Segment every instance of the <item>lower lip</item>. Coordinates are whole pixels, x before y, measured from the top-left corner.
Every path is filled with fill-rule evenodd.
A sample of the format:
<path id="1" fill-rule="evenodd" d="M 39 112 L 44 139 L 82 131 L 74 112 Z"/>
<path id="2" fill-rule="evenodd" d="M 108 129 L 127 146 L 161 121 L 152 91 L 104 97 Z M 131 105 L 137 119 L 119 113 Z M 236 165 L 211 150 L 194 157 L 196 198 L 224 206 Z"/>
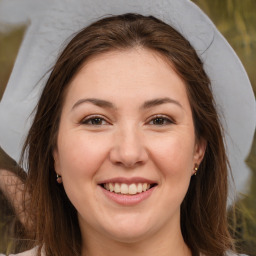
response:
<path id="1" fill-rule="evenodd" d="M 100 186 L 100 187 L 105 195 L 110 199 L 115 202 L 121 205 L 128 206 L 130 206 L 138 204 L 150 197 L 150 196 L 153 192 L 155 189 L 155 187 L 153 187 L 148 190 L 144 192 L 133 195 L 129 195 L 119 194 L 112 192 L 109 191 L 105 189 Z"/>

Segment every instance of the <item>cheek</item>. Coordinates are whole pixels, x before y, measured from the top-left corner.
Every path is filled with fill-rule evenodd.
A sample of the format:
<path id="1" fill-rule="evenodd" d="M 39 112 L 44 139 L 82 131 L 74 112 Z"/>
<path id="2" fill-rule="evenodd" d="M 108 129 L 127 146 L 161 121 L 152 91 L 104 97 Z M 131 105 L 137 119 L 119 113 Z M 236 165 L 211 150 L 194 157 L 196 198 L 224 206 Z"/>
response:
<path id="1" fill-rule="evenodd" d="M 191 177 L 191 167 L 193 164 L 193 147 L 194 143 L 192 137 L 187 136 L 179 131 L 170 133 L 166 136 L 151 138 L 148 142 L 148 147 L 153 164 L 160 176 L 158 189 L 159 189 L 161 197 L 157 200 L 158 204 L 155 208 L 156 215 L 159 209 L 165 209 L 162 216 L 163 220 L 167 219 L 169 220 L 173 218 L 173 216 L 179 216 L 180 207 L 188 189 Z M 165 225 L 160 221 L 158 222 L 162 225 Z"/>
<path id="2" fill-rule="evenodd" d="M 66 194 L 78 212 L 85 212 L 83 205 L 88 205 L 92 202 L 87 198 L 95 198 L 95 187 L 97 186 L 95 180 L 96 175 L 107 155 L 108 142 L 106 136 L 86 136 L 82 130 L 78 132 L 60 133 L 58 144 L 59 161 L 63 183 Z M 65 134 L 65 136 L 61 135 Z"/>
<path id="3" fill-rule="evenodd" d="M 193 138 L 186 137 L 181 134 L 177 134 L 174 136 L 167 136 L 161 140 L 155 139 L 156 140 L 151 140 L 150 145 L 150 150 L 152 158 L 154 162 L 158 167 L 161 171 L 165 178 L 166 179 L 171 178 L 175 183 L 179 178 L 181 181 L 187 176 L 186 180 L 190 179 L 193 165 L 194 142 Z"/>
<path id="4" fill-rule="evenodd" d="M 194 143 L 188 137 L 187 139 L 182 136 L 176 136 L 167 138 L 160 143 L 155 143 L 155 147 L 151 147 L 151 153 L 154 163 L 159 171 L 159 173 L 162 177 L 160 186 L 161 192 L 163 196 L 162 199 L 166 208 L 171 213 L 179 209 L 182 202 L 187 192 L 190 183 L 193 165 L 193 147 Z"/>
<path id="5" fill-rule="evenodd" d="M 86 137 L 82 130 L 81 132 L 71 133 L 70 134 L 66 133 L 65 137 L 60 137 L 58 145 L 61 172 L 64 180 L 65 180 L 65 176 L 69 176 L 71 179 L 77 176 L 93 176 L 101 165 L 107 155 L 108 142 L 107 137 L 99 136 L 87 136 Z"/>

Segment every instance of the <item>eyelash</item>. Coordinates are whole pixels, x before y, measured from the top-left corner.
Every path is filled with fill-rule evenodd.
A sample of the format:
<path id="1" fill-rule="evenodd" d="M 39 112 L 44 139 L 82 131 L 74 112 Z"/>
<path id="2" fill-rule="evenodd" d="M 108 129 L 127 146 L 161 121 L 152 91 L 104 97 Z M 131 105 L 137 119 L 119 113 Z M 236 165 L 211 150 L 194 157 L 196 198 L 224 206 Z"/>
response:
<path id="1" fill-rule="evenodd" d="M 163 115 L 156 115 L 152 117 L 151 117 L 148 123 L 154 122 L 154 121 L 158 120 L 158 121 L 160 120 L 164 122 L 165 123 L 160 124 L 156 124 L 156 123 L 151 124 L 151 125 L 162 126 L 173 124 L 175 124 L 175 122 L 170 118 Z"/>
<path id="2" fill-rule="evenodd" d="M 152 117 L 151 117 L 149 121 L 147 123 L 151 125 L 162 126 L 173 124 L 175 124 L 175 121 L 174 121 L 170 118 L 163 115 L 156 115 Z M 98 126 L 109 124 L 110 124 L 109 122 L 105 120 L 105 118 L 101 116 L 96 115 L 94 116 L 90 116 L 86 118 L 81 121 L 81 124 L 87 125 Z M 155 121 L 158 120 L 157 122 L 162 121 L 162 123 L 150 123 Z M 96 123 L 93 123 L 95 120 L 96 122 Z M 103 125 L 102 122 L 105 122 Z M 101 123 L 97 123 L 98 122 L 100 122 Z"/>
<path id="3" fill-rule="evenodd" d="M 106 121 L 104 117 L 96 115 L 95 116 L 91 116 L 87 117 L 81 121 L 81 124 L 88 125 L 97 126 L 109 124 L 110 123 Z M 90 123 L 88 122 L 92 122 L 96 120 L 100 121 L 98 120 L 100 120 L 101 123 L 100 124 L 96 124 Z M 105 122 L 106 124 L 102 124 L 102 122 Z"/>

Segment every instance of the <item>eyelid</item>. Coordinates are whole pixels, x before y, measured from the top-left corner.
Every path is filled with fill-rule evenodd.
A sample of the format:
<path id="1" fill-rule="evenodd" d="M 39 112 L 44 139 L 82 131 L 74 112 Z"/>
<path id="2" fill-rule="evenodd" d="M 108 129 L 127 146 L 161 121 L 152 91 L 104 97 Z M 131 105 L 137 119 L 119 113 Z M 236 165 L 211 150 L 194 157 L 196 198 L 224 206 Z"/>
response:
<path id="1" fill-rule="evenodd" d="M 166 120 L 168 123 L 169 124 L 158 125 L 161 126 L 173 124 L 176 124 L 176 121 L 172 118 L 169 116 L 162 114 L 157 114 L 152 116 L 151 116 L 146 123 L 148 124 L 149 123 L 155 119 L 159 118 L 160 119 Z M 150 125 L 154 125 L 156 124 L 152 124 Z"/>
<path id="2" fill-rule="evenodd" d="M 95 126 L 99 126 L 111 124 L 107 119 L 107 118 L 101 115 L 95 114 L 93 115 L 89 115 L 83 118 L 79 123 L 83 124 L 84 125 Z M 107 123 L 105 124 L 98 124 L 100 125 L 93 124 L 89 124 L 85 122 L 89 122 L 89 121 L 94 119 L 103 119 L 101 120 Z"/>
<path id="3" fill-rule="evenodd" d="M 89 115 L 83 118 L 79 123 L 85 125 L 92 126 L 96 126 L 111 125 L 111 123 L 105 116 L 98 114 L 92 114 L 94 115 Z M 163 126 L 167 125 L 176 124 L 175 120 L 169 116 L 162 114 L 157 114 L 152 116 L 151 116 L 147 119 L 146 124 L 158 126 Z M 165 121 L 167 121 L 167 123 L 163 124 L 158 124 L 160 125 L 154 124 L 150 124 L 154 119 L 158 119 L 156 118 L 162 119 Z M 94 119 L 100 119 L 105 123 L 103 124 L 92 124 L 86 123 Z"/>

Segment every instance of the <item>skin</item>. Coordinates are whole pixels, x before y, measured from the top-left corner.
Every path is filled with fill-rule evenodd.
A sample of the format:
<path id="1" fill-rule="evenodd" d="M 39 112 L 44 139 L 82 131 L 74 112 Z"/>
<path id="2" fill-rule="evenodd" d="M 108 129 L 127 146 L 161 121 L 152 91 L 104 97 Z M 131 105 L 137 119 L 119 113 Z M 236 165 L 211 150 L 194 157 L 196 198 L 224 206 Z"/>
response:
<path id="1" fill-rule="evenodd" d="M 205 142 L 196 140 L 191 110 L 186 91 L 185 84 L 168 63 L 156 53 L 142 48 L 137 48 L 130 50 L 111 52 L 97 56 L 89 60 L 74 78 L 69 86 L 62 111 L 56 149 L 54 150 L 55 168 L 56 172 L 62 176 L 64 188 L 70 200 L 77 210 L 82 236 L 82 255 L 96 256 L 103 255 L 172 255 L 191 255 L 190 251 L 184 242 L 180 228 L 180 206 L 188 188 L 196 164 L 200 164 L 205 152 Z M 114 177 L 140 177 L 152 180 L 157 184 L 150 196 L 141 202 L 131 206 L 121 205 L 107 198 L 98 184 L 103 181 Z M 99 106 L 87 100 L 92 98 L 110 102 Z M 166 99 L 154 104 L 144 104 L 155 99 Z"/>

